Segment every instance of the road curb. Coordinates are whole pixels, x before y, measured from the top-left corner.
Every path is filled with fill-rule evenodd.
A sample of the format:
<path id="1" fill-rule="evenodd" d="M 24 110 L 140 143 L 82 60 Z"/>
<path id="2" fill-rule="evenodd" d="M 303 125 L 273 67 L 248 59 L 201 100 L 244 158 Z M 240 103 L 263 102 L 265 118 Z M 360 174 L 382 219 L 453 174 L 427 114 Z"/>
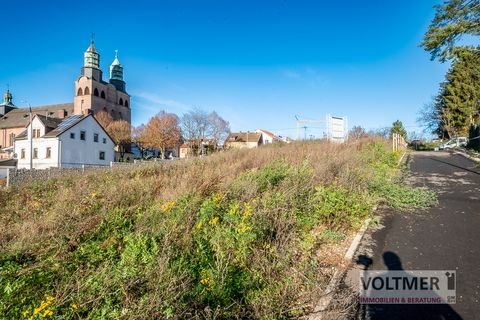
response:
<path id="1" fill-rule="evenodd" d="M 333 298 L 339 283 L 345 273 L 349 269 L 348 268 L 337 268 L 334 273 L 327 286 L 315 307 L 312 313 L 308 316 L 307 320 L 321 320 L 323 317 L 325 312 L 328 308 Z M 350 263 L 362 240 L 365 234 L 372 219 L 368 217 L 364 222 L 362 226 L 358 232 L 357 232 L 343 258 L 344 261 L 348 261 Z M 401 164 L 407 152 L 405 150 L 402 155 L 397 164 L 397 168 Z M 372 211 L 373 212 L 377 211 L 377 206 L 375 206 Z"/>
<path id="2" fill-rule="evenodd" d="M 470 155 L 468 153 L 456 150 L 452 152 L 454 153 L 452 154 L 456 154 L 464 157 L 468 159 L 476 162 L 480 162 L 480 158 L 477 158 Z"/>
<path id="3" fill-rule="evenodd" d="M 328 308 L 333 298 L 339 283 L 343 276 L 345 272 L 348 268 L 337 268 L 334 274 L 330 280 L 323 294 L 320 298 L 312 313 L 308 316 L 307 320 L 321 320 L 323 317 L 325 312 Z M 356 234 L 344 256 L 342 260 L 350 262 L 358 248 L 366 232 L 371 221 L 371 218 L 367 218 L 364 222 L 361 228 Z M 377 208 L 375 206 L 372 211 L 375 212 Z"/>

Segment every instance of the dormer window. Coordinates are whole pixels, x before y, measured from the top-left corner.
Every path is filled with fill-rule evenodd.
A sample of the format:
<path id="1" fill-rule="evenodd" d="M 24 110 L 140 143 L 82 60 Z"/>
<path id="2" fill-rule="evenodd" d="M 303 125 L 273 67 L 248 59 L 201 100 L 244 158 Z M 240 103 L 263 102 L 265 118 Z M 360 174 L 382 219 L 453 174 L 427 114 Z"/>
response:
<path id="1" fill-rule="evenodd" d="M 33 129 L 32 135 L 33 133 L 33 138 L 39 138 L 40 136 L 40 129 Z"/>

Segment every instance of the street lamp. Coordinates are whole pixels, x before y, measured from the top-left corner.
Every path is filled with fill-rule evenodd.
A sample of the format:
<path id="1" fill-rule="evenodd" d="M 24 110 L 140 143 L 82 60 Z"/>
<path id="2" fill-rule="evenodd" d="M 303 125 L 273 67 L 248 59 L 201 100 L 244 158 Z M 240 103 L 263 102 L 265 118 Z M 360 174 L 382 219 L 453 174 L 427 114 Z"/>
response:
<path id="1" fill-rule="evenodd" d="M 30 103 L 27 101 L 22 101 L 23 103 L 27 103 L 29 107 L 29 113 L 30 131 L 30 170 L 34 169 L 33 168 L 33 134 L 32 115 L 32 109 Z"/>

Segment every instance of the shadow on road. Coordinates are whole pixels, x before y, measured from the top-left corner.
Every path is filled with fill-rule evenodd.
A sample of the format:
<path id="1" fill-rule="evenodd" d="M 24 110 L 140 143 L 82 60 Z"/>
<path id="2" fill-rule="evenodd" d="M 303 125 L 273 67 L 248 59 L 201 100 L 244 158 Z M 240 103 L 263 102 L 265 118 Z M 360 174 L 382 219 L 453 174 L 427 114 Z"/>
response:
<path id="1" fill-rule="evenodd" d="M 391 320 L 398 320 L 402 319 L 409 320 L 461 320 L 462 318 L 447 304 L 371 304 L 362 306 L 362 319 L 375 320 L 382 320 L 386 319 Z M 389 271 L 403 271 L 401 260 L 396 253 L 389 251 L 383 253 L 383 262 Z M 363 270 L 368 270 L 373 263 L 372 258 L 364 255 L 360 255 L 357 260 L 356 263 L 363 266 Z"/>
<path id="2" fill-rule="evenodd" d="M 480 175 L 480 172 L 467 168 L 444 161 L 434 158 L 429 158 L 430 160 L 438 162 L 449 165 L 450 166 L 466 171 L 479 175 Z"/>

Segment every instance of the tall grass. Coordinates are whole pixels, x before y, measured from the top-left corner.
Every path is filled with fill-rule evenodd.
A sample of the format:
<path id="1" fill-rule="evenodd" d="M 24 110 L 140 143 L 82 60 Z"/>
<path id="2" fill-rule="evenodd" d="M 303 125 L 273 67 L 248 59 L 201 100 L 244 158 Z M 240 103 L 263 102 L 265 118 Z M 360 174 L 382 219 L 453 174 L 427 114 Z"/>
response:
<path id="1" fill-rule="evenodd" d="M 335 250 L 348 233 L 356 229 L 377 203 L 397 204 L 401 208 L 429 204 L 411 201 L 409 192 L 396 194 L 400 182 L 395 180 L 398 155 L 388 151 L 388 146 L 380 140 L 365 140 L 358 142 L 338 145 L 321 142 L 298 143 L 219 153 L 205 158 L 135 167 L 77 177 L 65 177 L 32 183 L 24 187 L 0 192 L 0 287 L 3 292 L 0 301 L 0 315 L 7 319 L 232 319 L 236 318 L 275 319 L 295 318 L 309 312 L 338 262 L 327 253 Z M 424 199 L 428 194 L 423 191 L 414 195 Z"/>

